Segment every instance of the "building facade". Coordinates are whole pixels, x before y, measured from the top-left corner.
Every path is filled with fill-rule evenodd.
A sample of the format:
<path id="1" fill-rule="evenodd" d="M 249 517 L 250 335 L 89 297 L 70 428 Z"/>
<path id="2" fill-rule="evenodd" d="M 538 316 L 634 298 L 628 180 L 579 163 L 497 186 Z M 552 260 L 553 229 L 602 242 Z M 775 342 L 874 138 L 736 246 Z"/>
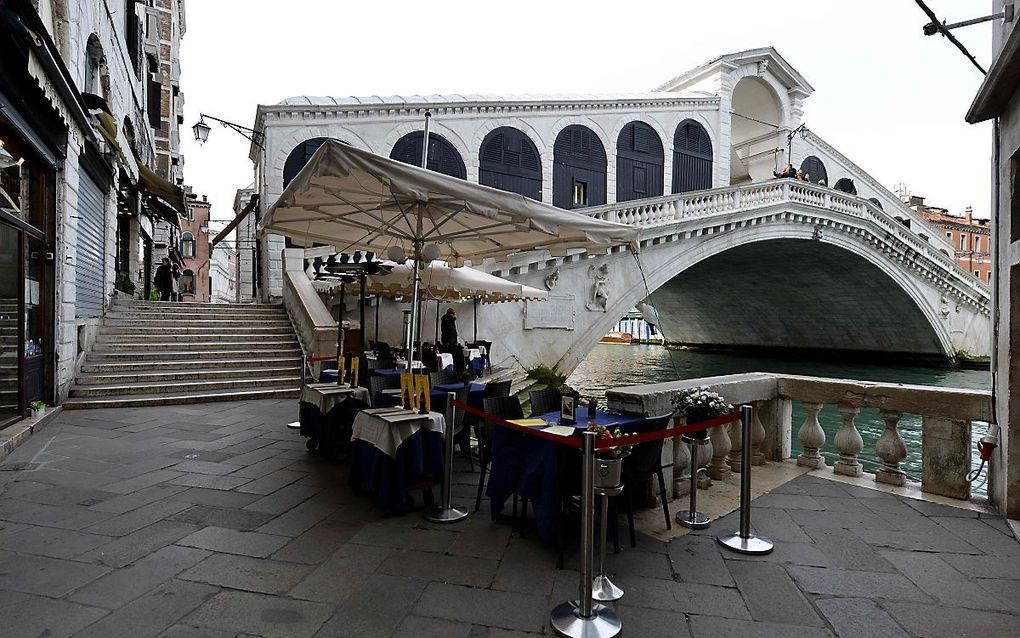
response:
<path id="1" fill-rule="evenodd" d="M 994 61 L 966 116 L 969 123 L 993 121 L 992 213 L 994 266 L 992 279 L 993 319 L 993 407 L 998 428 L 998 446 L 992 455 L 989 494 L 1001 513 L 1013 519 L 1020 519 L 1020 31 L 1015 20 L 1009 21 L 994 21 L 992 46 Z M 993 0 L 993 12 L 1003 12 L 1007 1 Z"/>
<path id="2" fill-rule="evenodd" d="M 209 223 L 211 206 L 206 196 L 199 197 L 189 192 L 187 196 L 188 217 L 181 220 L 178 250 L 182 260 L 182 273 L 177 285 L 181 301 L 190 302 L 209 302 L 211 298 L 210 271 L 211 261 L 209 229 Z"/>
<path id="3" fill-rule="evenodd" d="M 213 249 L 210 270 L 210 301 L 214 303 L 238 303 L 237 295 L 236 276 L 237 270 L 236 255 L 233 249 L 223 246 L 218 246 Z"/>
<path id="4" fill-rule="evenodd" d="M 25 415 L 28 402 L 60 403 L 66 395 L 85 352 L 91 347 L 98 324 L 116 289 L 140 295 L 145 293 L 154 227 L 162 220 L 173 226 L 184 209 L 181 191 L 156 172 L 156 139 L 159 83 L 152 78 L 160 56 L 158 20 L 148 20 L 151 7 L 129 0 L 0 0 L 4 28 L 0 34 L 0 138 L 11 159 L 0 153 L 4 195 L 0 195 L 4 289 L 0 291 L 0 322 L 5 327 L 0 365 L 0 422 Z M 17 370 L 13 391 L 7 391 L 11 370 Z"/>
<path id="5" fill-rule="evenodd" d="M 991 220 L 974 218 L 972 207 L 967 207 L 963 215 L 955 215 L 943 208 L 926 205 L 923 197 L 915 195 L 903 196 L 904 202 L 913 210 L 919 213 L 930 225 L 935 227 L 954 248 L 954 255 L 959 265 L 982 282 L 991 285 L 992 265 Z"/>

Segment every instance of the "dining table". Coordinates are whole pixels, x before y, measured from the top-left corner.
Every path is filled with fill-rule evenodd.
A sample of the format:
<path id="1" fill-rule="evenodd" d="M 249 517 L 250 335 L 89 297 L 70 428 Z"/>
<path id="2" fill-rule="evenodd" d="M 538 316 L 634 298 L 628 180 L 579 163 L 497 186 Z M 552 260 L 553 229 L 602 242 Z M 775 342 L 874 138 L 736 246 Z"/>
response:
<path id="1" fill-rule="evenodd" d="M 368 405 L 370 393 L 363 387 L 352 387 L 348 384 L 338 384 L 334 382 L 304 384 L 299 397 L 299 433 L 307 439 L 307 447 L 311 450 L 318 449 L 327 456 L 336 450 L 346 445 L 349 439 L 349 422 L 354 411 Z"/>

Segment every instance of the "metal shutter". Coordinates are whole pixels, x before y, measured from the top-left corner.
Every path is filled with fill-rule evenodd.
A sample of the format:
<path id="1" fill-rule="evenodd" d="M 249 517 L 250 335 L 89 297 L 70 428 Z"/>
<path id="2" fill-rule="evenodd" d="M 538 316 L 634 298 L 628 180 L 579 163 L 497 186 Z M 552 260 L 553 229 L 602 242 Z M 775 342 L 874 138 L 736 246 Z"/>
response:
<path id="1" fill-rule="evenodd" d="M 100 188 L 83 170 L 80 175 L 78 199 L 78 227 L 76 251 L 76 317 L 85 318 L 99 317 L 102 313 L 105 282 L 105 251 L 106 235 L 104 194 Z"/>

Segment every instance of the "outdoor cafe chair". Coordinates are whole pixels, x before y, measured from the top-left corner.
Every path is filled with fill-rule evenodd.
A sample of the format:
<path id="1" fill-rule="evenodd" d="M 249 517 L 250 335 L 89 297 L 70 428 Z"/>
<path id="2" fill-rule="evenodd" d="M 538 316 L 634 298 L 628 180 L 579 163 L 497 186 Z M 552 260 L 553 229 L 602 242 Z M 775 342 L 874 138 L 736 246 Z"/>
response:
<path id="1" fill-rule="evenodd" d="M 555 388 L 546 388 L 541 390 L 529 392 L 529 397 L 531 409 L 531 415 L 536 417 L 551 412 L 559 412 L 561 408 L 561 394 L 559 390 Z"/>
<path id="2" fill-rule="evenodd" d="M 492 458 L 493 429 L 496 425 L 487 421 L 482 421 L 477 424 L 476 429 L 479 451 L 480 474 L 475 507 L 475 513 L 480 510 L 487 470 Z M 506 420 L 523 419 L 523 411 L 519 399 L 515 396 L 503 396 L 499 397 L 483 397 L 483 411 Z"/>
<path id="3" fill-rule="evenodd" d="M 461 380 L 456 371 L 447 372 L 445 371 L 439 371 L 437 372 L 430 372 L 429 376 L 430 378 L 430 386 L 434 388 L 440 385 L 454 384 L 460 382 Z"/>
<path id="4" fill-rule="evenodd" d="M 630 455 L 624 458 L 622 472 L 624 490 L 617 498 L 623 498 L 627 513 L 629 536 L 631 547 L 636 546 L 633 512 L 634 500 L 644 494 L 647 482 L 653 475 L 658 478 L 659 494 L 667 531 L 672 528 L 669 506 L 669 498 L 666 489 L 661 458 L 664 439 L 636 444 Z M 647 419 L 642 429 L 649 432 L 669 428 L 673 415 L 666 415 Z M 618 534 L 614 534 L 614 542 L 618 552 Z"/>
<path id="5" fill-rule="evenodd" d="M 377 404 L 381 403 L 378 398 L 388 396 L 382 393 L 384 390 L 400 388 L 400 377 L 396 375 L 371 375 L 369 379 L 370 401 L 374 407 L 385 407 Z M 400 398 L 394 397 L 398 403 Z"/>

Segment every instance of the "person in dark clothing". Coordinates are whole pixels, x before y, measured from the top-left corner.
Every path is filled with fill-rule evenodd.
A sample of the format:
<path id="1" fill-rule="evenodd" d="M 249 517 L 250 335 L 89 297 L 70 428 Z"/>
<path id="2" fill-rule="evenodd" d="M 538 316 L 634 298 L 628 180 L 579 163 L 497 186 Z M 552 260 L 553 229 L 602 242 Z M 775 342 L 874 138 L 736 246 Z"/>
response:
<path id="1" fill-rule="evenodd" d="M 446 313 L 441 319 L 441 343 L 444 347 L 448 348 L 457 346 L 458 342 L 458 338 L 456 324 L 456 316 L 453 308 L 449 308 Z"/>
<path id="2" fill-rule="evenodd" d="M 160 301 L 170 301 L 173 293 L 173 282 L 174 282 L 170 260 L 167 258 L 163 258 L 160 265 L 157 267 L 154 278 L 154 283 L 159 292 L 159 297 Z"/>

